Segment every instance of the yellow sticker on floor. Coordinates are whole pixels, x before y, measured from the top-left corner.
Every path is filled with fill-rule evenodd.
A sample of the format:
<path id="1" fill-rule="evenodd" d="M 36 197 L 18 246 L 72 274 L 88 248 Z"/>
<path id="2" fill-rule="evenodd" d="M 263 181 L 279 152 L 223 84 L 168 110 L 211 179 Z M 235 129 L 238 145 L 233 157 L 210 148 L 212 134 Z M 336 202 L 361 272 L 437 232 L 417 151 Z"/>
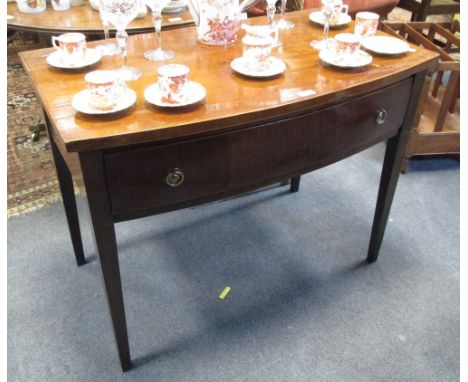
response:
<path id="1" fill-rule="evenodd" d="M 224 300 L 230 291 L 232 289 L 228 286 L 224 288 L 224 289 L 219 296 L 220 301 L 221 300 Z"/>

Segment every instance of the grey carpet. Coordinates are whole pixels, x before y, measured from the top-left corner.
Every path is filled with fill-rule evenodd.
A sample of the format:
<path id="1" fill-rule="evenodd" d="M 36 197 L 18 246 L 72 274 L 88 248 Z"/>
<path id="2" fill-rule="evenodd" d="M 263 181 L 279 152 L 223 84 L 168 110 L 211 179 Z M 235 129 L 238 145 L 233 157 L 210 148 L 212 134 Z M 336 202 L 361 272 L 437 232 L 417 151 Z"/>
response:
<path id="1" fill-rule="evenodd" d="M 62 205 L 58 204 L 8 222 L 8 373 L 10 381 L 205 381 L 457 381 L 459 373 L 459 161 L 449 158 L 413 160 L 408 173 L 401 176 L 378 262 L 371 265 L 364 264 L 384 149 L 382 144 L 349 159 L 304 176 L 299 193 L 289 194 L 286 187 L 274 187 L 239 198 L 120 224 L 116 227 L 131 350 L 135 368 L 123 375 L 120 370 L 84 199 L 78 199 L 86 252 L 89 263 L 79 269 L 75 265 Z M 233 289 L 223 303 L 216 297 L 226 285 Z"/>

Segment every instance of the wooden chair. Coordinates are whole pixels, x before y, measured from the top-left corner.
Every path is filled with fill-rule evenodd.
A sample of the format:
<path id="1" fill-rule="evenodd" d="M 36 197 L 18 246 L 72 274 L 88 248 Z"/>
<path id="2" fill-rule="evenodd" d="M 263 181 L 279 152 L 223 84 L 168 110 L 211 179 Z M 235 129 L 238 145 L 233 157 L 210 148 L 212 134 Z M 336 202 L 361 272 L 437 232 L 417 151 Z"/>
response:
<path id="1" fill-rule="evenodd" d="M 457 35 L 459 25 L 452 23 L 409 22 L 411 23 L 383 23 L 383 30 L 390 34 L 439 53 L 441 58 L 434 70 L 427 76 L 419 102 L 415 121 L 411 132 L 402 167 L 402 172 L 406 171 L 411 157 L 422 155 L 447 154 L 460 154 L 460 62 L 450 54 L 460 51 L 460 40 Z"/>
<path id="2" fill-rule="evenodd" d="M 460 5 L 459 0 L 399 0 L 398 7 L 412 12 L 411 21 L 425 21 L 426 17 L 432 15 L 439 15 L 444 14 L 453 15 L 460 12 Z"/>

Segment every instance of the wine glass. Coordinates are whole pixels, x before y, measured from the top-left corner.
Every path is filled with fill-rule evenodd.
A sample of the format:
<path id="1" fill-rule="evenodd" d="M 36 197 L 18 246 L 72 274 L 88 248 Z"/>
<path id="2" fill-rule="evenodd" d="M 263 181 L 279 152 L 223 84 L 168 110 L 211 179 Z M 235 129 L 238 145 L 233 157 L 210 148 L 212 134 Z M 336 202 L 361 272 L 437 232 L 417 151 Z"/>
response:
<path id="1" fill-rule="evenodd" d="M 320 0 L 323 6 L 322 12 L 325 17 L 324 30 L 324 38 L 320 40 L 315 40 L 311 41 L 310 46 L 315 49 L 320 50 L 327 48 L 328 44 L 328 36 L 330 20 L 334 12 L 334 7 L 337 0 Z"/>
<path id="2" fill-rule="evenodd" d="M 103 56 L 108 56 L 115 55 L 119 53 L 119 49 L 117 45 L 109 42 L 109 22 L 103 6 L 103 0 L 99 0 L 98 5 L 101 22 L 103 26 L 104 33 L 105 43 L 102 45 L 97 46 L 97 48 Z"/>
<path id="3" fill-rule="evenodd" d="M 268 23 L 271 29 L 277 28 L 276 27 L 276 25 L 274 21 L 274 17 L 276 10 L 276 0 L 266 0 L 267 4 L 266 11 L 267 13 Z M 278 36 L 277 40 L 275 42 L 274 47 L 278 47 L 282 45 L 282 43 L 279 39 L 279 34 L 276 36 Z"/>
<path id="4" fill-rule="evenodd" d="M 289 21 L 284 18 L 287 0 L 281 0 L 281 17 L 277 24 L 277 27 L 282 30 L 292 29 L 295 26 L 294 23 L 293 23 Z"/>
<path id="5" fill-rule="evenodd" d="M 157 41 L 158 45 L 156 49 L 144 52 L 144 56 L 148 59 L 154 61 L 162 61 L 170 59 L 175 56 L 173 51 L 171 51 L 162 49 L 161 44 L 162 39 L 161 36 L 162 16 L 161 13 L 163 8 L 168 5 L 171 0 L 145 0 L 146 4 L 150 7 L 152 11 L 153 21 L 157 36 Z"/>
<path id="6" fill-rule="evenodd" d="M 274 26 L 274 17 L 276 10 L 276 0 L 266 0 L 267 2 L 266 12 L 267 12 L 268 23 L 272 29 Z"/>
<path id="7" fill-rule="evenodd" d="M 127 43 L 128 35 L 125 30 L 127 26 L 138 14 L 138 0 L 103 0 L 103 9 L 110 23 L 117 29 L 116 38 L 119 46 L 122 59 L 122 67 L 117 70 L 119 76 L 122 80 L 127 81 L 135 80 L 141 77 L 142 71 L 136 68 L 128 67 L 127 64 Z"/>

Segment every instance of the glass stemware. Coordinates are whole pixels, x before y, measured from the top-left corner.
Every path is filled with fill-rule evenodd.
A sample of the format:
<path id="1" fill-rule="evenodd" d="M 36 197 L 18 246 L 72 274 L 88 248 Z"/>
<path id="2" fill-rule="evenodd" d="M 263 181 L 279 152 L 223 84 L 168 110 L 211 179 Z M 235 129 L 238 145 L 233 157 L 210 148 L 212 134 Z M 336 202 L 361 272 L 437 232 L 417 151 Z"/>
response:
<path id="1" fill-rule="evenodd" d="M 128 35 L 125 30 L 127 26 L 138 14 L 138 0 L 103 0 L 103 9 L 108 20 L 117 30 L 116 37 L 119 46 L 122 59 L 122 67 L 117 70 L 119 76 L 122 80 L 127 81 L 135 80 L 141 77 L 142 71 L 136 68 L 128 67 L 127 64 L 127 43 Z"/>
<path id="2" fill-rule="evenodd" d="M 284 18 L 285 14 L 287 0 L 281 0 L 281 17 L 277 24 L 277 27 L 282 30 L 292 29 L 295 26 L 294 23 L 293 23 L 289 21 Z"/>
<path id="3" fill-rule="evenodd" d="M 274 17 L 276 10 L 276 5 L 275 7 L 276 1 L 277 0 L 267 0 L 267 5 L 266 9 L 268 21 L 268 23 L 272 29 L 274 26 Z"/>
<path id="4" fill-rule="evenodd" d="M 169 4 L 170 0 L 145 0 L 146 4 L 151 8 L 153 17 L 153 23 L 156 31 L 157 37 L 157 42 L 158 46 L 155 50 L 151 50 L 144 52 L 144 56 L 148 59 L 154 61 L 162 61 L 170 59 L 174 56 L 174 52 L 167 50 L 163 50 L 161 46 L 161 42 L 162 40 L 161 35 L 162 17 L 161 13 L 163 8 Z"/>
<path id="5" fill-rule="evenodd" d="M 103 0 L 99 0 L 98 4 L 101 22 L 103 26 L 104 33 L 105 43 L 102 45 L 97 46 L 97 48 L 103 56 L 108 56 L 115 55 L 119 53 L 119 49 L 117 45 L 109 42 L 109 22 L 105 13 L 103 5 Z"/>
<path id="6" fill-rule="evenodd" d="M 277 26 L 274 21 L 274 17 L 276 10 L 276 0 L 266 0 L 267 2 L 266 11 L 267 13 L 268 23 L 271 29 L 277 28 Z M 278 47 L 282 45 L 282 43 L 279 39 L 279 34 L 274 46 Z"/>
<path id="7" fill-rule="evenodd" d="M 324 33 L 324 38 L 320 40 L 315 40 L 311 41 L 310 46 L 315 49 L 320 50 L 327 48 L 328 44 L 328 36 L 330 20 L 334 12 L 334 7 L 336 0 L 321 0 L 323 7 L 322 12 L 325 17 L 324 30 L 323 35 Z"/>

